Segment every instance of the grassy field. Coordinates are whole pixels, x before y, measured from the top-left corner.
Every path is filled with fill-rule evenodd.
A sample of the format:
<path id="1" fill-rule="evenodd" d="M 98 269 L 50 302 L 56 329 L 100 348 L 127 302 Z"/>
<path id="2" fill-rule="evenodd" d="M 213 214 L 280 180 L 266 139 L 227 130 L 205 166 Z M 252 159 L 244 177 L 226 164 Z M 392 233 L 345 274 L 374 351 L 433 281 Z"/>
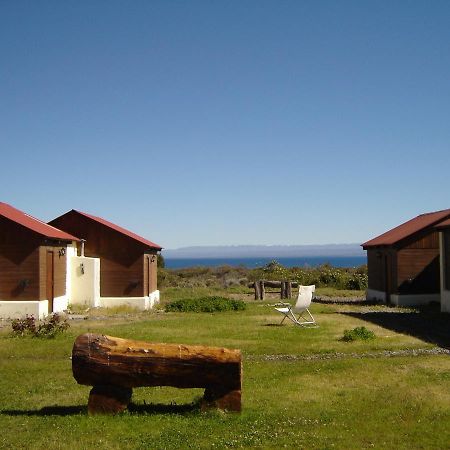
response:
<path id="1" fill-rule="evenodd" d="M 277 448 L 359 449 L 363 448 L 410 449 L 449 449 L 450 437 L 450 355 L 437 352 L 436 347 L 450 347 L 450 321 L 448 317 L 430 310 L 421 311 L 352 304 L 313 304 L 312 310 L 320 327 L 307 329 L 289 325 L 278 326 L 280 319 L 268 302 L 250 302 L 246 311 L 218 313 L 166 313 L 162 310 L 140 313 L 123 310 L 91 312 L 85 320 L 72 320 L 68 332 L 53 339 L 11 337 L 9 323 L 3 323 L 0 334 L 0 448 L 74 449 Z M 147 341 L 211 345 L 242 349 L 244 362 L 243 410 L 241 414 L 213 411 L 201 414 L 197 405 L 202 390 L 166 388 L 139 388 L 134 390 L 131 410 L 116 416 L 88 416 L 85 410 L 90 387 L 77 385 L 72 376 L 70 356 L 75 336 L 88 331 Z M 375 333 L 376 338 L 370 341 L 342 342 L 343 330 L 364 326 Z M 166 290 L 165 298 L 176 299 L 184 296 L 205 295 L 205 290 Z"/>

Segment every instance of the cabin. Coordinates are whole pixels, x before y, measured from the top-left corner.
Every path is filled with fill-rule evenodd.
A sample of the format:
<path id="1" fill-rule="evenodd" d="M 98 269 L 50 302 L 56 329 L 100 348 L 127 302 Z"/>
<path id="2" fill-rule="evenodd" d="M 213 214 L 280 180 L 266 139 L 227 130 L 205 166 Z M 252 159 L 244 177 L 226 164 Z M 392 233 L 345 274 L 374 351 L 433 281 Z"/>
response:
<path id="1" fill-rule="evenodd" d="M 450 219 L 449 219 L 439 223 L 436 227 L 438 229 L 440 236 L 440 262 L 441 270 L 440 274 L 441 282 L 441 311 L 444 312 L 450 313 Z"/>
<path id="2" fill-rule="evenodd" d="M 79 237 L 78 246 L 78 255 L 73 259 L 72 270 L 72 281 L 75 287 L 70 301 L 74 304 L 81 304 L 91 307 L 110 307 L 122 305 L 126 305 L 140 309 L 150 309 L 159 299 L 159 291 L 157 287 L 157 252 L 161 251 L 162 247 L 152 242 L 102 218 L 81 211 L 71 210 L 48 223 L 53 226 Z"/>
<path id="3" fill-rule="evenodd" d="M 32 315 L 37 318 L 42 318 L 50 313 L 63 311 L 67 306 L 71 290 L 68 263 L 71 256 L 76 254 L 76 245 L 78 238 L 45 223 L 5 203 L 0 203 L 0 318 L 14 318 Z"/>
<path id="4" fill-rule="evenodd" d="M 367 251 L 368 271 L 368 281 L 367 300 L 378 300 L 396 305 L 403 305 L 407 306 L 420 305 L 441 301 L 441 242 L 439 225 L 445 223 L 450 219 L 450 209 L 420 215 L 366 242 L 361 246 Z"/>

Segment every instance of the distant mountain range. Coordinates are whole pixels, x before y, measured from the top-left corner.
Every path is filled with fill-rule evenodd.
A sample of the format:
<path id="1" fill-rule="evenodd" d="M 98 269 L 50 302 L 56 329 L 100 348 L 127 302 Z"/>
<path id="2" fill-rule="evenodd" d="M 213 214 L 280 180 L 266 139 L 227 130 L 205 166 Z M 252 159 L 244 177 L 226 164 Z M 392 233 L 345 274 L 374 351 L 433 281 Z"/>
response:
<path id="1" fill-rule="evenodd" d="M 266 258 L 289 257 L 334 256 L 334 257 L 365 256 L 365 252 L 359 244 L 328 244 L 326 245 L 272 245 L 268 246 L 254 245 L 218 246 L 198 246 L 186 247 L 175 249 L 169 249 L 163 250 L 162 254 L 164 258 L 172 259 L 197 258 L 247 258 L 262 257 Z"/>

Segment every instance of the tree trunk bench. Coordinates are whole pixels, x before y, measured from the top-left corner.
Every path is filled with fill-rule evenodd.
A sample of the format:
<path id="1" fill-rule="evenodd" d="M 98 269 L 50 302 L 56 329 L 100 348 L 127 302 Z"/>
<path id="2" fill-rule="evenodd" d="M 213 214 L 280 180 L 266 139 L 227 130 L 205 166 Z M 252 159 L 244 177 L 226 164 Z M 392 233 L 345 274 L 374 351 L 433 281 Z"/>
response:
<path id="1" fill-rule="evenodd" d="M 232 411 L 241 411 L 242 362 L 241 351 L 215 347 L 157 343 L 151 343 L 125 339 L 110 336 L 87 333 L 77 337 L 72 350 L 72 367 L 73 375 L 78 384 L 93 386 L 90 392 L 88 403 L 88 414 L 104 413 L 114 414 L 126 409 L 131 399 L 132 388 L 137 387 L 169 386 L 181 388 L 204 388 L 205 392 L 201 405 L 201 409 L 216 408 Z"/>

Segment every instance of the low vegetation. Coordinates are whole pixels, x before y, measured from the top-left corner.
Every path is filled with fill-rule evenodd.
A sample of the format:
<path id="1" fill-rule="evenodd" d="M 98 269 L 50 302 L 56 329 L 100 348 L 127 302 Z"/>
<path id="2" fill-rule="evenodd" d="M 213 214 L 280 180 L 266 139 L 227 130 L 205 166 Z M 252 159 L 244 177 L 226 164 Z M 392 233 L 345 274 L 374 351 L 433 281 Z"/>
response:
<path id="1" fill-rule="evenodd" d="M 69 328 L 69 324 L 67 320 L 64 316 L 55 313 L 47 317 L 43 320 L 39 321 L 32 315 L 21 319 L 16 319 L 11 322 L 12 335 L 21 337 L 28 336 L 38 337 L 53 338 L 57 335 L 64 332 Z"/>
<path id="2" fill-rule="evenodd" d="M 246 309 L 246 304 L 242 301 L 216 296 L 210 296 L 206 297 L 181 299 L 166 304 L 165 310 L 169 312 L 212 312 L 235 311 L 241 311 Z"/>
<path id="3" fill-rule="evenodd" d="M 196 267 L 184 269 L 170 269 L 160 268 L 158 276 L 162 287 L 173 287 L 210 288 L 225 289 L 236 292 L 245 292 L 251 282 L 262 279 L 266 280 L 293 281 L 305 285 L 315 284 L 317 288 L 331 288 L 339 290 L 363 290 L 367 289 L 368 278 L 366 265 L 355 268 L 336 268 L 326 264 L 312 268 L 299 267 L 287 268 L 274 261 L 263 267 L 255 269 L 248 269 L 244 267 L 223 266 L 219 267 Z"/>
<path id="4" fill-rule="evenodd" d="M 357 327 L 351 330 L 345 330 L 344 333 L 342 340 L 346 342 L 350 342 L 358 340 L 368 340 L 375 339 L 375 334 L 370 330 L 363 326 L 359 327 Z"/>

